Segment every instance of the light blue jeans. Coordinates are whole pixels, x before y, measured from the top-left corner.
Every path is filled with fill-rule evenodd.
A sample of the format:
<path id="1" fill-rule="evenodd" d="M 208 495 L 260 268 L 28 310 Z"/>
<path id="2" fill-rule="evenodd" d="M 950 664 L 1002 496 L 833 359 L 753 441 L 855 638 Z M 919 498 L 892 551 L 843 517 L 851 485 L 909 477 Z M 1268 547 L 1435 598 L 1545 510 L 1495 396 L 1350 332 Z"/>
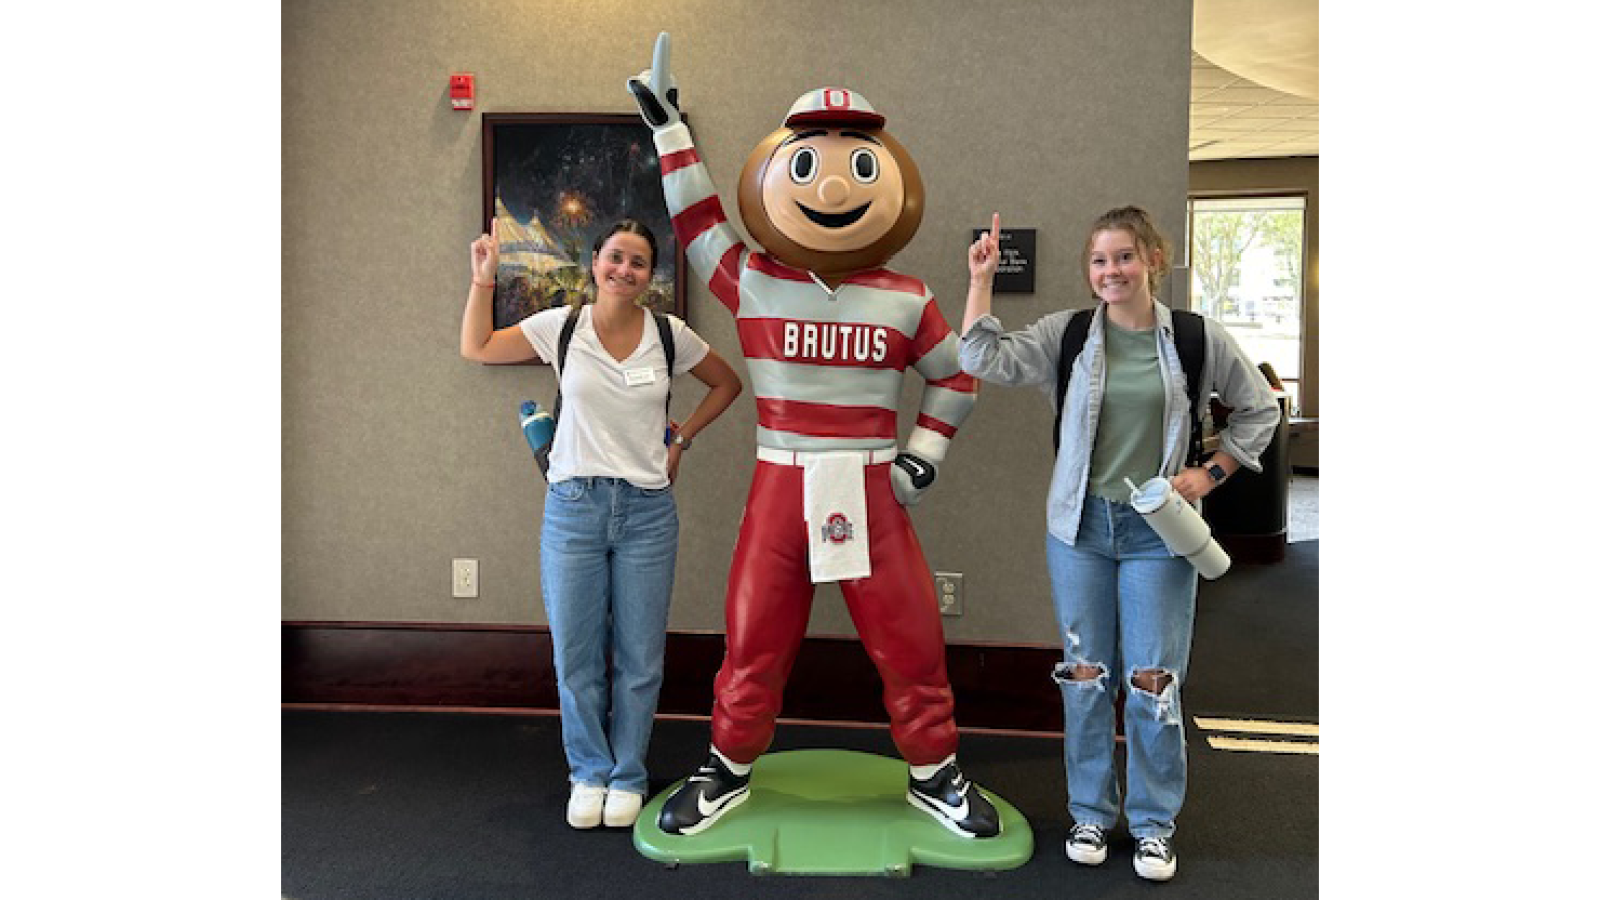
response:
<path id="1" fill-rule="evenodd" d="M 1075 822 L 1111 828 L 1117 822 L 1120 804 L 1115 765 L 1115 696 L 1123 694 L 1128 767 L 1125 815 L 1133 837 L 1171 837 L 1186 791 L 1186 748 L 1179 689 L 1186 677 L 1195 614 L 1196 572 L 1184 558 L 1174 556 L 1131 506 L 1091 495 L 1086 495 L 1075 546 L 1069 546 L 1047 533 L 1046 555 L 1065 658 L 1054 674 L 1063 694 L 1069 811 Z M 1134 674 L 1150 670 L 1171 676 L 1158 695 L 1133 684 Z M 1099 669 L 1098 678 L 1069 680 L 1070 671 L 1081 665 Z"/>
<path id="2" fill-rule="evenodd" d="M 572 783 L 647 793 L 645 758 L 662 681 L 666 623 L 673 583 L 679 522 L 671 489 L 645 490 L 617 478 L 579 477 L 551 484 L 546 499 L 541 540 L 541 582 L 554 651 L 564 744 Z"/>

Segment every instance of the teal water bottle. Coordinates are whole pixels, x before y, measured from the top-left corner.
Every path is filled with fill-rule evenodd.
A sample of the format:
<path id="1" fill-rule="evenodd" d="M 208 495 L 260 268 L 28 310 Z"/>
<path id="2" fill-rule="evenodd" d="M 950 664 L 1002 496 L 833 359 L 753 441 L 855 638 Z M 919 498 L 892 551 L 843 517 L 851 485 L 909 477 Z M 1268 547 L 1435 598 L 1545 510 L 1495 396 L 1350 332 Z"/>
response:
<path id="1" fill-rule="evenodd" d="M 554 420 L 548 411 L 540 409 L 537 403 L 530 401 L 524 401 L 521 406 L 521 426 L 525 437 L 531 448 L 536 454 L 547 447 L 552 440 L 555 428 Z"/>

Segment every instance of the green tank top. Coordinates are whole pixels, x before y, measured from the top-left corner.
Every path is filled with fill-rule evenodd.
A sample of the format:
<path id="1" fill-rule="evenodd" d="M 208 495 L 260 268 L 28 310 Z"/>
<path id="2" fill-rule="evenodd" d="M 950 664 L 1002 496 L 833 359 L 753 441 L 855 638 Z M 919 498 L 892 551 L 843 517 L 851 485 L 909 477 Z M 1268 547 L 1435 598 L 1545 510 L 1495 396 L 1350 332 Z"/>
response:
<path id="1" fill-rule="evenodd" d="M 1105 320 L 1104 341 L 1106 364 L 1105 390 L 1093 446 L 1088 487 L 1090 494 L 1122 503 L 1128 503 L 1130 492 L 1124 477 L 1139 485 L 1158 473 L 1161 457 L 1165 390 L 1161 376 L 1155 330 L 1131 331 Z"/>

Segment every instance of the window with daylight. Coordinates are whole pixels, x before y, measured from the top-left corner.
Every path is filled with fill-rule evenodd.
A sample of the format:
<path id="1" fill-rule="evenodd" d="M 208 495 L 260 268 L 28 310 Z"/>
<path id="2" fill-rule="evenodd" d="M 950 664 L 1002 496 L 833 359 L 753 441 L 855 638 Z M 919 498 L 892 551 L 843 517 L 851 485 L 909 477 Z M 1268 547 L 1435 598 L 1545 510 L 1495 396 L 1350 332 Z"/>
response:
<path id="1" fill-rule="evenodd" d="M 1291 413 L 1298 412 L 1302 363 L 1305 207 L 1304 196 L 1190 198 L 1189 207 L 1190 308 L 1222 323 L 1252 362 L 1268 362 L 1289 391 Z"/>

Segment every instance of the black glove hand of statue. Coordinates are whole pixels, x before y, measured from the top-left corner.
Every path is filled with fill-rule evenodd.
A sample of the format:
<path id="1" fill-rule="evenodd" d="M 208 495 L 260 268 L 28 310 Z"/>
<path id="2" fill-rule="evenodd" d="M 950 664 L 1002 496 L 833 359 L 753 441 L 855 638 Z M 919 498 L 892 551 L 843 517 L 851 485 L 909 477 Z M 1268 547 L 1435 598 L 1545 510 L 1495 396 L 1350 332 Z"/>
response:
<path id="1" fill-rule="evenodd" d="M 910 507 L 920 501 L 922 495 L 933 483 L 937 476 L 937 468 L 933 463 L 907 452 L 901 452 L 893 462 L 891 470 L 891 482 L 897 499 L 903 506 Z"/>

